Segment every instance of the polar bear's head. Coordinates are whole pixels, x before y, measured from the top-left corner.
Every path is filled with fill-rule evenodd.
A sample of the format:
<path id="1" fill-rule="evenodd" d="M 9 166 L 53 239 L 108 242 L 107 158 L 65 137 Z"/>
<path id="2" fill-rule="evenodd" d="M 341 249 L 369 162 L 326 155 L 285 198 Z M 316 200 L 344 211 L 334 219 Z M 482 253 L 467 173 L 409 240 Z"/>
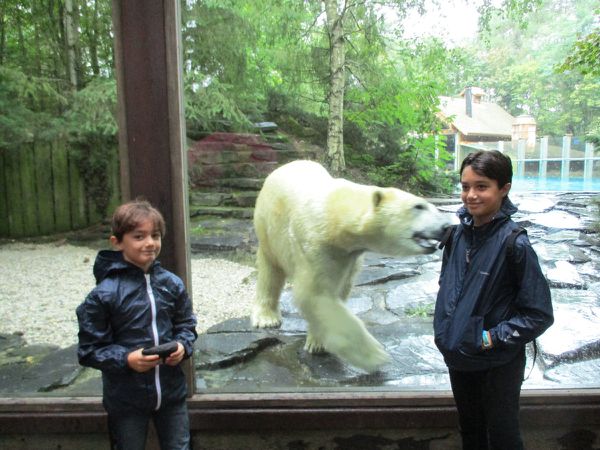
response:
<path id="1" fill-rule="evenodd" d="M 373 187 L 370 210 L 363 217 L 361 234 L 366 240 L 365 245 L 369 250 L 384 254 L 395 255 L 408 255 L 425 254 L 434 252 L 446 228 L 453 223 L 451 215 L 442 213 L 432 204 L 422 198 L 398 189 Z"/>

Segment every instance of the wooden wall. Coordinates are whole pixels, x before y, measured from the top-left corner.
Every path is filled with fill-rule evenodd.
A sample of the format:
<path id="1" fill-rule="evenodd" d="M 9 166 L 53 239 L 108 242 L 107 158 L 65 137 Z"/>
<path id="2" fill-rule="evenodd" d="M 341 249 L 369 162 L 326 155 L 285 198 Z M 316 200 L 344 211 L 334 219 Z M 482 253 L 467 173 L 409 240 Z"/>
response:
<path id="1" fill-rule="evenodd" d="M 65 142 L 41 142 L 28 144 L 17 149 L 0 149 L 0 237 L 16 238 L 38 236 L 80 229 L 99 223 L 104 219 L 97 213 L 93 199 L 86 198 L 83 181 L 75 163 L 74 152 Z M 118 204 L 120 196 L 118 158 L 118 149 L 115 147 L 111 154 L 109 168 L 109 177 L 112 195 L 107 215 Z"/>

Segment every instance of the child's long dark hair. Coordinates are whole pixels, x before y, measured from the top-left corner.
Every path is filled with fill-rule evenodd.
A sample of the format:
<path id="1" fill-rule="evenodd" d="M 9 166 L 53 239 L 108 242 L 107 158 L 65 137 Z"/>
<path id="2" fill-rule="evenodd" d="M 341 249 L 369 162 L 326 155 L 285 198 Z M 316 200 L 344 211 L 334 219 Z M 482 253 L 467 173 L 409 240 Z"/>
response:
<path id="1" fill-rule="evenodd" d="M 478 174 L 497 181 L 499 189 L 503 187 L 508 183 L 511 183 L 513 174 L 512 167 L 512 162 L 509 156 L 502 153 L 496 150 L 489 151 L 483 150 L 468 154 L 461 164 L 460 172 L 461 176 L 466 167 L 470 166 L 473 171 Z"/>

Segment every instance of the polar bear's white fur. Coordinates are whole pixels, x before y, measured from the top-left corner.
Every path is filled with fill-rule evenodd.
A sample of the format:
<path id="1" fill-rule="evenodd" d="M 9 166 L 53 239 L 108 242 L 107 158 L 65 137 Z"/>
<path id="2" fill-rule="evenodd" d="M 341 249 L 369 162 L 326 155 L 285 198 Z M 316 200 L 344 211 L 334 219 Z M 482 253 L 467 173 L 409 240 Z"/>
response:
<path id="1" fill-rule="evenodd" d="M 362 322 L 344 305 L 351 289 L 354 276 L 359 268 L 361 256 L 366 250 L 391 255 L 409 255 L 431 253 L 444 230 L 450 223 L 449 218 L 423 199 L 398 189 L 363 185 L 332 177 L 319 163 L 301 160 L 282 165 L 267 177 L 257 199 L 254 214 L 254 224 L 259 243 L 257 254 L 257 293 L 251 319 L 255 327 L 278 327 L 281 323 L 279 298 L 286 279 L 292 283 L 294 301 L 308 324 L 305 348 L 310 354 L 326 350 L 355 366 L 371 372 L 388 361 L 388 356 L 381 344 L 369 333 Z"/>

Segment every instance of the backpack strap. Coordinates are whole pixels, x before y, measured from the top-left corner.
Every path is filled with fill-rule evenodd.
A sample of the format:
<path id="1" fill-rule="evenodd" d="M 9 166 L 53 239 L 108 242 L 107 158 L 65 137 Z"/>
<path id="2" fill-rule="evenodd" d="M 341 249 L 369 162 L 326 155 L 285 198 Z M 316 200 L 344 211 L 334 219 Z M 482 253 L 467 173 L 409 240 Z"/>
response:
<path id="1" fill-rule="evenodd" d="M 515 272 L 516 268 L 516 264 L 514 262 L 514 249 L 516 240 L 519 234 L 526 233 L 526 229 L 520 226 L 516 227 L 518 228 L 513 229 L 509 235 L 506 239 L 505 244 L 506 252 L 506 256 L 508 264 L 508 268 L 512 278 L 515 283 L 518 283 L 517 273 Z"/>
<path id="2" fill-rule="evenodd" d="M 453 234 L 457 227 L 457 225 L 453 225 L 446 228 L 438 246 L 438 249 L 442 249 L 446 246 L 451 249 Z"/>
<path id="3" fill-rule="evenodd" d="M 505 243 L 506 251 L 506 255 L 510 263 L 514 257 L 514 250 L 515 242 L 519 234 L 526 233 L 526 229 L 520 226 L 512 230 L 510 234 L 506 239 Z M 442 249 L 445 247 L 451 248 L 454 232 L 459 225 L 453 225 L 446 228 L 438 246 L 438 249 Z M 509 265 L 509 267 L 513 267 L 513 265 Z"/>
<path id="4" fill-rule="evenodd" d="M 514 250 L 515 242 L 519 234 L 526 233 L 526 229 L 520 226 L 512 230 L 511 234 L 507 237 L 505 245 L 506 249 L 506 256 L 508 263 L 508 268 L 511 276 L 514 282 L 518 283 L 517 273 L 515 272 L 516 268 L 516 264 L 514 262 Z M 531 368 L 526 376 L 523 377 L 523 381 L 526 381 L 530 376 L 534 369 L 538 353 L 538 348 L 536 339 L 532 340 L 533 354 L 533 359 Z"/>
<path id="5" fill-rule="evenodd" d="M 526 229 L 520 226 L 512 230 L 510 235 L 507 238 L 505 243 L 506 249 L 506 257 L 512 259 L 514 256 L 514 248 L 515 242 L 519 234 L 526 233 Z"/>
<path id="6" fill-rule="evenodd" d="M 523 377 L 523 381 L 526 381 L 530 376 L 534 369 L 538 353 L 537 339 L 532 340 L 533 352 L 533 357 L 532 366 L 528 374 L 526 374 L 528 375 Z"/>

